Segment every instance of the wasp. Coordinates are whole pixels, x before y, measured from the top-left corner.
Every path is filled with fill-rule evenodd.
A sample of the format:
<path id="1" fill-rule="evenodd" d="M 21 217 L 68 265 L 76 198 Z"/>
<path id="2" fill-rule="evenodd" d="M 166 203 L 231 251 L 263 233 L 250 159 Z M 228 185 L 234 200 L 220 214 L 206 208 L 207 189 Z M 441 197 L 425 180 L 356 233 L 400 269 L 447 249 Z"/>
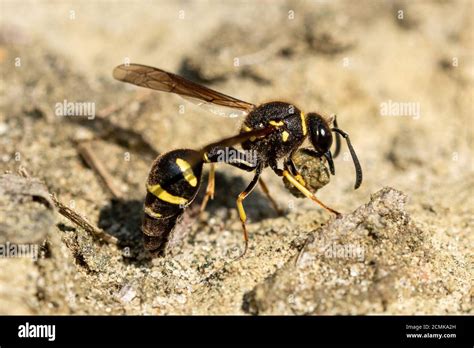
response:
<path id="1" fill-rule="evenodd" d="M 151 251 L 162 251 L 174 227 L 186 208 L 195 200 L 201 184 L 204 164 L 210 164 L 207 188 L 201 208 L 203 210 L 209 199 L 213 199 L 215 186 L 215 163 L 223 162 L 245 171 L 254 172 L 253 178 L 246 188 L 237 197 L 236 204 L 243 231 L 245 246 L 241 257 L 247 252 L 248 247 L 247 218 L 243 203 L 258 183 L 276 208 L 267 186 L 261 178 L 262 171 L 269 166 L 278 175 L 290 183 L 302 194 L 337 216 L 341 214 L 319 200 L 306 184 L 304 178 L 298 171 L 292 158 L 308 136 L 313 148 L 305 151 L 316 158 L 325 158 L 332 176 L 335 172 L 331 149 L 335 133 L 335 144 L 334 159 L 340 151 L 341 136 L 345 139 L 355 167 L 356 178 L 354 190 L 362 184 L 362 169 L 348 134 L 338 127 L 336 117 L 326 118 L 316 112 L 305 113 L 292 104 L 280 101 L 267 102 L 258 106 L 221 93 L 172 73 L 153 67 L 137 64 L 124 64 L 116 67 L 113 72 L 114 79 L 150 89 L 177 94 L 187 99 L 191 99 L 201 105 L 210 107 L 214 106 L 225 109 L 230 116 L 245 115 L 239 134 L 209 144 L 198 150 L 188 149 L 172 150 L 157 157 L 152 164 L 146 185 L 142 230 L 145 240 L 145 248 Z M 239 156 L 221 156 L 230 151 Z M 249 160 L 245 153 L 254 153 L 253 159 Z M 283 168 L 279 168 L 279 162 L 283 163 Z M 243 151 L 236 149 L 239 144 Z"/>

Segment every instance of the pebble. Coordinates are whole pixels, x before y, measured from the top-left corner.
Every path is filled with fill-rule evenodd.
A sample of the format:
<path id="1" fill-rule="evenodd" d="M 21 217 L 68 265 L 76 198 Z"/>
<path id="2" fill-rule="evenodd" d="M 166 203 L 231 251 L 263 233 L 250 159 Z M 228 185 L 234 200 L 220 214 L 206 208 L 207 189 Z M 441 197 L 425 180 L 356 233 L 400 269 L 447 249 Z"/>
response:
<path id="1" fill-rule="evenodd" d="M 7 124 L 5 123 L 0 123 L 0 135 L 3 135 L 7 133 L 8 129 L 9 129 Z"/>

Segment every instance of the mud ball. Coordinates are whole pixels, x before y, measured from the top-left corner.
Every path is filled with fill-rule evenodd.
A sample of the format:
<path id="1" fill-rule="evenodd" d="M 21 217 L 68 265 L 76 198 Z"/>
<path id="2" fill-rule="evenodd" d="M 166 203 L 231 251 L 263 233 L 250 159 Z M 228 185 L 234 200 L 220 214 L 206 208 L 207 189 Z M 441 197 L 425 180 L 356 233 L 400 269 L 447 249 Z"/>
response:
<path id="1" fill-rule="evenodd" d="M 326 165 L 326 161 L 323 157 L 318 158 L 313 156 L 307 149 L 303 148 L 297 150 L 292 157 L 293 162 L 305 183 L 305 186 L 313 193 L 326 185 L 330 182 L 330 172 Z M 298 198 L 304 198 L 305 196 L 292 184 L 285 178 L 283 178 L 284 185 L 292 194 L 294 196 Z"/>

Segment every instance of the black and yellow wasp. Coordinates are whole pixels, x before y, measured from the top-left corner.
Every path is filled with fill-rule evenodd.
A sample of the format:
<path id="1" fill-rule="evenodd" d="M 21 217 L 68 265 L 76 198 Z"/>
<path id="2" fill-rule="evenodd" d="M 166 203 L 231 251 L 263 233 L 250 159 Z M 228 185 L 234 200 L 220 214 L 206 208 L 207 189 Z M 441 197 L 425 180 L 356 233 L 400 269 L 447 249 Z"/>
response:
<path id="1" fill-rule="evenodd" d="M 147 194 L 145 199 L 142 229 L 145 239 L 145 249 L 161 252 L 166 244 L 172 230 L 183 213 L 185 208 L 193 202 L 199 190 L 204 163 L 210 163 L 210 169 L 207 189 L 202 206 L 204 208 L 209 198 L 214 198 L 214 163 L 222 161 L 243 170 L 256 173 L 245 190 L 238 195 L 236 203 L 244 234 L 245 248 L 242 255 L 246 253 L 248 246 L 248 236 L 246 226 L 246 214 L 242 203 L 259 181 L 265 194 L 275 203 L 271 198 L 267 187 L 260 177 L 263 169 L 269 166 L 278 176 L 285 178 L 306 196 L 334 214 L 339 215 L 339 213 L 325 205 L 305 186 L 305 182 L 292 161 L 292 155 L 303 143 L 308 136 L 314 148 L 311 153 L 317 157 L 326 157 L 331 173 L 335 173 L 331 150 L 333 139 L 332 132 L 336 133 L 336 147 L 334 157 L 339 153 L 340 145 L 339 135 L 345 138 L 355 166 L 356 175 L 355 190 L 359 187 L 362 181 L 362 170 L 347 133 L 338 128 L 336 118 L 327 119 L 317 113 L 306 114 L 291 104 L 277 101 L 265 103 L 258 106 L 245 102 L 195 83 L 180 76 L 152 67 L 136 64 L 125 64 L 116 67 L 113 72 L 114 79 L 155 90 L 173 93 L 195 100 L 202 104 L 229 108 L 246 117 L 238 135 L 212 143 L 199 150 L 185 149 L 177 149 L 158 156 L 153 163 L 147 181 Z M 254 161 L 248 161 L 245 154 L 233 147 L 240 144 L 242 149 L 256 154 Z M 240 155 L 229 157 L 221 154 L 229 150 Z M 278 168 L 279 159 L 283 159 L 283 169 Z"/>

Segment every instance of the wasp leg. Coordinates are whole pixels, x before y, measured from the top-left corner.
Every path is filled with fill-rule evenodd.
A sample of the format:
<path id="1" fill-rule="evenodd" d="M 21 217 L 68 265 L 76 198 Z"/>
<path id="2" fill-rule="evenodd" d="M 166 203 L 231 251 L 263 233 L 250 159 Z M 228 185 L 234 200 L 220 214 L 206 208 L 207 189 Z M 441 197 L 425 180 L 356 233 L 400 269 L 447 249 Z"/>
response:
<path id="1" fill-rule="evenodd" d="M 285 163 L 285 165 L 284 165 L 290 173 L 292 175 L 304 186 L 306 186 L 306 184 L 302 176 L 299 172 L 291 157 L 292 156 L 290 156 Z M 278 174 L 276 175 L 282 176 L 283 175 L 283 171 L 279 170 L 281 174 L 276 173 Z"/>
<path id="2" fill-rule="evenodd" d="M 283 211 L 280 209 L 278 205 L 274 199 L 271 195 L 267 186 L 262 178 L 259 179 L 259 183 L 261 186 L 262 190 L 270 201 L 272 205 L 273 208 L 279 216 L 283 215 Z"/>
<path id="3" fill-rule="evenodd" d="M 287 167 L 293 176 L 294 175 L 299 175 L 299 173 L 296 167 L 296 166 L 293 161 L 291 155 L 290 155 L 285 164 L 285 167 Z"/>
<path id="4" fill-rule="evenodd" d="M 208 183 L 206 191 L 205 196 L 201 204 L 200 211 L 201 214 L 205 209 L 207 205 L 209 198 L 214 200 L 215 186 L 215 164 L 211 162 L 210 166 L 208 179 Z"/>
<path id="5" fill-rule="evenodd" d="M 232 147 L 228 147 L 227 151 L 231 151 L 235 154 L 234 159 L 227 161 L 223 162 L 237 168 L 247 171 L 254 171 L 257 166 L 251 161 L 245 161 L 246 155 L 240 151 Z M 267 186 L 261 177 L 259 181 L 261 186 L 262 190 L 270 201 L 272 206 L 279 216 L 283 213 L 278 206 L 276 202 L 271 195 Z M 220 147 L 216 146 L 207 153 L 206 152 L 207 157 L 206 157 L 209 162 L 219 162 L 219 151 L 225 151 L 225 148 Z"/>
<path id="6" fill-rule="evenodd" d="M 226 157 L 222 155 L 226 153 L 226 149 L 227 148 L 217 145 L 205 152 L 203 156 L 205 162 L 210 164 L 210 168 L 209 172 L 208 183 L 205 196 L 201 204 L 200 213 L 202 213 L 205 209 L 209 200 L 214 198 L 215 188 L 215 163 L 222 162 L 227 163 L 240 169 L 248 171 L 252 171 L 255 170 L 255 166 L 252 166 L 244 162 L 226 162 Z M 237 154 L 236 158 L 245 158 L 243 154 L 233 147 L 229 147 L 227 151 L 232 150 Z"/>
<path id="7" fill-rule="evenodd" d="M 238 259 L 244 256 L 248 249 L 248 235 L 246 227 L 246 223 L 247 217 L 244 208 L 243 204 L 243 200 L 251 193 L 257 184 L 263 168 L 263 165 L 258 165 L 254 177 L 248 186 L 244 191 L 240 193 L 236 201 L 237 209 L 238 209 L 239 217 L 241 221 L 244 235 L 245 247 L 243 252 L 238 258 Z"/>
<path id="8" fill-rule="evenodd" d="M 340 216 L 341 214 L 335 210 L 329 207 L 322 202 L 312 193 L 295 177 L 286 169 L 281 172 L 281 174 L 301 192 L 308 198 L 309 198 L 327 210 L 335 214 L 337 215 L 335 216 Z"/>
<path id="9" fill-rule="evenodd" d="M 278 165 L 276 160 L 274 159 L 270 159 L 269 164 L 270 168 L 274 171 L 276 175 L 281 177 L 283 174 L 283 170 L 278 168 Z"/>
<path id="10" fill-rule="evenodd" d="M 257 166 L 257 161 L 253 159 L 248 161 L 247 158 L 248 156 L 244 153 L 238 150 L 233 147 L 227 147 L 216 145 L 204 153 L 204 158 L 206 163 L 225 163 L 233 166 L 240 169 L 250 172 L 255 170 Z M 227 156 L 232 152 L 232 156 Z"/>

